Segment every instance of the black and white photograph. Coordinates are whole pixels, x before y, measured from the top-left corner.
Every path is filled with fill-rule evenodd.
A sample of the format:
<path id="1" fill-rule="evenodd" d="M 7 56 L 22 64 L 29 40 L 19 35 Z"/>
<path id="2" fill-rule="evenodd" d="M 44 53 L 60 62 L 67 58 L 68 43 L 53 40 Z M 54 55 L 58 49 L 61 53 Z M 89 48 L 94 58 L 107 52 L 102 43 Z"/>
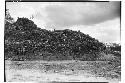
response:
<path id="1" fill-rule="evenodd" d="M 29 82 L 52 83 L 66 83 L 64 82 L 70 83 L 74 82 L 81 83 L 94 83 L 92 82 L 99 83 L 119 83 L 121 80 L 121 1 L 62 1 L 53 1 L 55 0 L 49 1 L 38 1 L 12 0 L 6 0 L 5 2 L 4 35 L 4 82 Z"/>

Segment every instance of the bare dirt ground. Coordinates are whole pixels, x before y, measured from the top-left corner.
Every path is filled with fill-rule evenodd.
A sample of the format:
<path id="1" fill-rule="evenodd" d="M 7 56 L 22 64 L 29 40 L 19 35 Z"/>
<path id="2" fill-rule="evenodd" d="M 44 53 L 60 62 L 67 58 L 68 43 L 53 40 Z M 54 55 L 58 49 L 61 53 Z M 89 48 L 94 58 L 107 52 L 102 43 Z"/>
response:
<path id="1" fill-rule="evenodd" d="M 6 78 L 7 82 L 45 82 L 51 82 L 55 81 L 60 82 L 104 82 L 115 83 L 119 83 L 119 82 L 121 78 L 121 68 L 120 66 L 116 66 L 116 64 L 112 63 L 107 62 L 109 61 L 70 61 L 72 60 L 68 61 L 12 61 L 6 60 L 5 63 L 5 68 Z"/>

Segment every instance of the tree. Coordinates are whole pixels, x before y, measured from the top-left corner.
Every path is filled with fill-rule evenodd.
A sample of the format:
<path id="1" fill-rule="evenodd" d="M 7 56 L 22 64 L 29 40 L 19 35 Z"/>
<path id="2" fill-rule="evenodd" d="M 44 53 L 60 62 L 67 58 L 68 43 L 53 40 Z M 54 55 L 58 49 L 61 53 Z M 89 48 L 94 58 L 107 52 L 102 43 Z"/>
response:
<path id="1" fill-rule="evenodd" d="M 10 9 L 6 9 L 5 13 L 6 11 L 5 16 L 5 22 L 13 23 L 14 21 L 14 20 L 11 16 L 9 10 Z"/>
<path id="2" fill-rule="evenodd" d="M 28 19 L 29 18 L 20 18 L 18 17 L 17 21 L 13 24 L 18 27 L 17 28 L 17 29 L 22 30 L 32 30 L 37 29 L 37 25 L 36 24 L 35 25 L 33 21 Z"/>

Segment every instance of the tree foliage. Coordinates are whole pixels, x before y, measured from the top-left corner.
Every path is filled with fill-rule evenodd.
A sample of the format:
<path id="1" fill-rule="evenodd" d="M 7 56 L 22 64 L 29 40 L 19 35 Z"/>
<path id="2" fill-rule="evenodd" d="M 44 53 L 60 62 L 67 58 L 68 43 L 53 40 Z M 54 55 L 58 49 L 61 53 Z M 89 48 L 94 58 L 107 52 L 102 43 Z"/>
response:
<path id="1" fill-rule="evenodd" d="M 9 12 L 9 9 L 4 10 L 6 11 L 5 16 L 5 22 L 9 21 L 7 22 L 13 22 L 14 20 L 11 16 Z"/>

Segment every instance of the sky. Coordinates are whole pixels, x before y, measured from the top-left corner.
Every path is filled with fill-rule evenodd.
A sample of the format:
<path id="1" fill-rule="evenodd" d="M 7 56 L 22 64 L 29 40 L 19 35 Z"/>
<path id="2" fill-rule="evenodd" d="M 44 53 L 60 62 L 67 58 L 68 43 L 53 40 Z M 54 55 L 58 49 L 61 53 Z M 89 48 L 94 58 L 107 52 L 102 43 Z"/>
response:
<path id="1" fill-rule="evenodd" d="M 18 16 L 19 17 L 26 17 L 30 19 L 31 16 L 35 17 L 32 19 L 37 26 L 43 29 L 54 30 L 52 29 L 60 30 L 69 29 L 78 31 L 79 30 L 84 33 L 89 35 L 97 39 L 102 42 L 106 43 L 120 43 L 120 2 L 116 1 L 113 1 L 109 2 L 7 2 L 6 4 L 6 8 L 10 10 L 9 11 L 12 17 L 16 20 Z"/>

